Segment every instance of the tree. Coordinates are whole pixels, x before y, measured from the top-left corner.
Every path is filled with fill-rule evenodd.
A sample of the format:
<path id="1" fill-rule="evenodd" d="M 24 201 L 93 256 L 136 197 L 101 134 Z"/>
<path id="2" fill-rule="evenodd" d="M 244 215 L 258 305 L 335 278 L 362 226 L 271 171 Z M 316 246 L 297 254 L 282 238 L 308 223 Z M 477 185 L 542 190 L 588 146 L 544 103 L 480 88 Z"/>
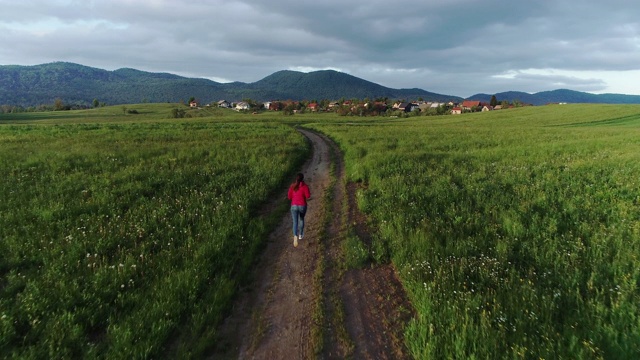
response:
<path id="1" fill-rule="evenodd" d="M 243 98 L 243 100 L 241 100 L 249 105 L 249 109 L 253 110 L 259 108 L 258 102 L 250 98 Z"/>
<path id="2" fill-rule="evenodd" d="M 54 102 L 54 110 L 57 111 L 64 110 L 64 104 L 61 98 L 56 98 Z"/>
<path id="3" fill-rule="evenodd" d="M 289 103 L 288 105 L 284 107 L 283 111 L 285 115 L 292 115 L 294 114 L 295 106 L 293 103 Z"/>
<path id="4" fill-rule="evenodd" d="M 186 114 L 185 110 L 176 108 L 173 108 L 171 112 L 171 118 L 184 118 Z"/>
<path id="5" fill-rule="evenodd" d="M 100 104 L 97 98 L 94 98 L 92 104 L 94 108 L 100 107 L 99 106 Z"/>
<path id="6" fill-rule="evenodd" d="M 498 103 L 497 99 L 495 95 L 492 95 L 490 102 L 490 106 L 495 107 Z"/>

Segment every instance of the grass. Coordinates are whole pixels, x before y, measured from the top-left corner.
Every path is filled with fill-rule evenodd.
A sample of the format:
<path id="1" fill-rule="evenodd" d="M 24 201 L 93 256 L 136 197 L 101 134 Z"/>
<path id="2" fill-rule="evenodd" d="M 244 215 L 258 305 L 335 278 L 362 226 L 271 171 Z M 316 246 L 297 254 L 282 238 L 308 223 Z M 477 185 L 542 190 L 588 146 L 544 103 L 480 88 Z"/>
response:
<path id="1" fill-rule="evenodd" d="M 129 122 L 130 114 L 112 120 L 82 122 L 82 112 L 72 112 L 69 119 L 43 119 L 39 114 L 32 120 L 0 125 L 0 170 L 4 175 L 0 180 L 0 251 L 0 352 L 11 358 L 79 357 L 87 358 L 150 357 L 177 352 L 175 356 L 195 356 L 193 349 L 204 349 L 214 335 L 210 325 L 217 323 L 228 307 L 237 287 L 250 268 L 273 224 L 270 219 L 253 217 L 261 205 L 282 185 L 306 158 L 310 147 L 292 128 L 275 124 L 227 123 L 216 122 L 216 118 L 182 121 L 152 120 L 157 114 L 141 121 Z M 193 333 L 194 339 L 183 339 L 183 346 L 172 347 L 176 333 Z M 155 110 L 165 113 L 162 106 Z"/>
<path id="2" fill-rule="evenodd" d="M 637 179 L 640 168 L 636 155 L 640 154 L 640 106 L 571 105 L 528 108 L 464 116 L 348 124 L 325 123 L 312 126 L 337 140 L 344 151 L 349 181 L 364 181 L 368 187 L 357 195 L 361 208 L 376 220 L 381 234 L 372 247 L 388 248 L 419 315 L 407 328 L 406 337 L 409 348 L 415 358 L 634 358 L 640 351 L 639 271 L 636 266 L 640 251 L 640 196 Z"/>
<path id="3" fill-rule="evenodd" d="M 169 119 L 176 104 L 126 105 L 139 113 L 131 115 L 118 106 L 82 111 L 0 115 L 0 254 L 0 352 L 10 358 L 78 357 L 199 357 L 215 334 L 210 330 L 230 305 L 237 285 L 251 266 L 273 224 L 267 219 L 254 217 L 259 206 L 301 165 L 310 147 L 291 125 L 305 124 L 337 140 L 344 154 L 348 181 L 364 182 L 357 195 L 358 203 L 379 228 L 367 258 L 394 261 L 418 315 L 406 328 L 406 344 L 415 358 L 635 358 L 640 352 L 640 271 L 637 266 L 640 250 L 640 195 L 637 176 L 640 171 L 640 106 L 580 105 L 546 106 L 442 117 L 382 118 L 350 118 L 319 114 L 287 116 L 274 112 L 254 115 L 207 109 L 192 112 L 189 119 Z"/>

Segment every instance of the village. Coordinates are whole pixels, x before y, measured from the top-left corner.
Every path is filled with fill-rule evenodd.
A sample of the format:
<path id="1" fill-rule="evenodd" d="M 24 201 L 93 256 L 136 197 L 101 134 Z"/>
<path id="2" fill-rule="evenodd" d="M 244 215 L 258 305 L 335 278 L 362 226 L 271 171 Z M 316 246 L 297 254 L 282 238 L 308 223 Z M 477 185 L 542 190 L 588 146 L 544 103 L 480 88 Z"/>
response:
<path id="1" fill-rule="evenodd" d="M 493 97 L 490 103 L 474 100 L 465 100 L 460 103 L 452 102 L 433 102 L 420 100 L 411 102 L 403 101 L 390 102 L 386 99 L 378 99 L 374 101 L 365 100 L 363 101 L 353 100 L 331 101 L 327 100 L 319 101 L 278 101 L 256 102 L 249 99 L 237 102 L 222 100 L 205 105 L 207 107 L 215 107 L 231 109 L 241 112 L 276 111 L 282 111 L 289 114 L 312 112 L 334 112 L 340 115 L 350 115 L 369 116 L 406 114 L 406 116 L 413 115 L 458 115 L 471 112 L 485 112 L 530 105 L 518 103 L 511 103 L 504 101 L 499 103 Z M 188 103 L 191 108 L 198 108 L 202 106 L 197 100 L 193 100 Z"/>

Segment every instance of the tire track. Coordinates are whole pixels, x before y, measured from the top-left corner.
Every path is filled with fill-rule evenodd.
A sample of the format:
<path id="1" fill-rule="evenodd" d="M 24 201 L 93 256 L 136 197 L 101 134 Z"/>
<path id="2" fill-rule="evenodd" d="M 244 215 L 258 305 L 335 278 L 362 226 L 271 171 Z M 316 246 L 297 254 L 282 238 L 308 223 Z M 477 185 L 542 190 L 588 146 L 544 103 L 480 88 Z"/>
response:
<path id="1" fill-rule="evenodd" d="M 356 233 L 366 244 L 371 242 L 364 216 L 358 212 L 355 202 L 355 186 L 346 184 L 344 165 L 338 146 L 325 136 L 308 130 L 299 130 L 313 145 L 311 159 L 304 165 L 302 171 L 310 188 L 312 197 L 305 220 L 305 237 L 297 248 L 293 248 L 290 215 L 285 216 L 269 237 L 267 246 L 256 267 L 253 285 L 241 290 L 231 314 L 218 329 L 219 339 L 211 359 L 341 359 L 345 358 L 366 359 L 402 359 L 407 357 L 401 333 L 412 313 L 400 309 L 412 309 L 392 265 L 377 266 L 362 270 L 348 270 L 344 268 L 342 245 L 349 224 L 357 223 Z M 325 192 L 330 192 L 331 203 L 324 203 Z M 335 179 L 331 177 L 332 161 L 334 161 Z M 286 198 L 286 188 L 281 195 Z M 321 319 L 317 325 L 313 319 Z M 331 217 L 325 218 L 327 210 Z"/>
<path id="2" fill-rule="evenodd" d="M 305 219 L 305 236 L 297 248 L 293 248 L 290 215 L 285 216 L 269 238 L 265 251 L 256 267 L 254 286 L 241 291 L 232 313 L 218 330 L 220 342 L 211 358 L 270 359 L 306 359 L 314 357 L 310 344 L 313 324 L 311 319 L 314 307 L 319 295 L 314 293 L 313 275 L 316 270 L 320 256 L 319 235 L 322 231 L 322 215 L 324 211 L 321 200 L 330 180 L 330 148 L 316 133 L 300 130 L 313 143 L 312 158 L 304 165 L 302 170 L 312 195 Z M 287 189 L 283 189 L 282 197 L 286 198 Z"/>

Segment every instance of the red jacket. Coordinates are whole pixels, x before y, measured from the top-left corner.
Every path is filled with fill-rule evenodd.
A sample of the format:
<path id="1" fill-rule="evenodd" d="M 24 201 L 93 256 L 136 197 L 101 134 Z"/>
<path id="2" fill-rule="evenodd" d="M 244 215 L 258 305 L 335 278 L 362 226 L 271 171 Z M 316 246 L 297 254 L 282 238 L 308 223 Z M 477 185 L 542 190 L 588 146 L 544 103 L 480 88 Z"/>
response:
<path id="1" fill-rule="evenodd" d="M 294 190 L 294 184 L 289 188 L 288 195 L 288 199 L 291 200 L 291 206 L 307 206 L 307 201 L 310 197 L 310 193 L 309 188 L 304 181 L 299 184 L 298 191 Z"/>

